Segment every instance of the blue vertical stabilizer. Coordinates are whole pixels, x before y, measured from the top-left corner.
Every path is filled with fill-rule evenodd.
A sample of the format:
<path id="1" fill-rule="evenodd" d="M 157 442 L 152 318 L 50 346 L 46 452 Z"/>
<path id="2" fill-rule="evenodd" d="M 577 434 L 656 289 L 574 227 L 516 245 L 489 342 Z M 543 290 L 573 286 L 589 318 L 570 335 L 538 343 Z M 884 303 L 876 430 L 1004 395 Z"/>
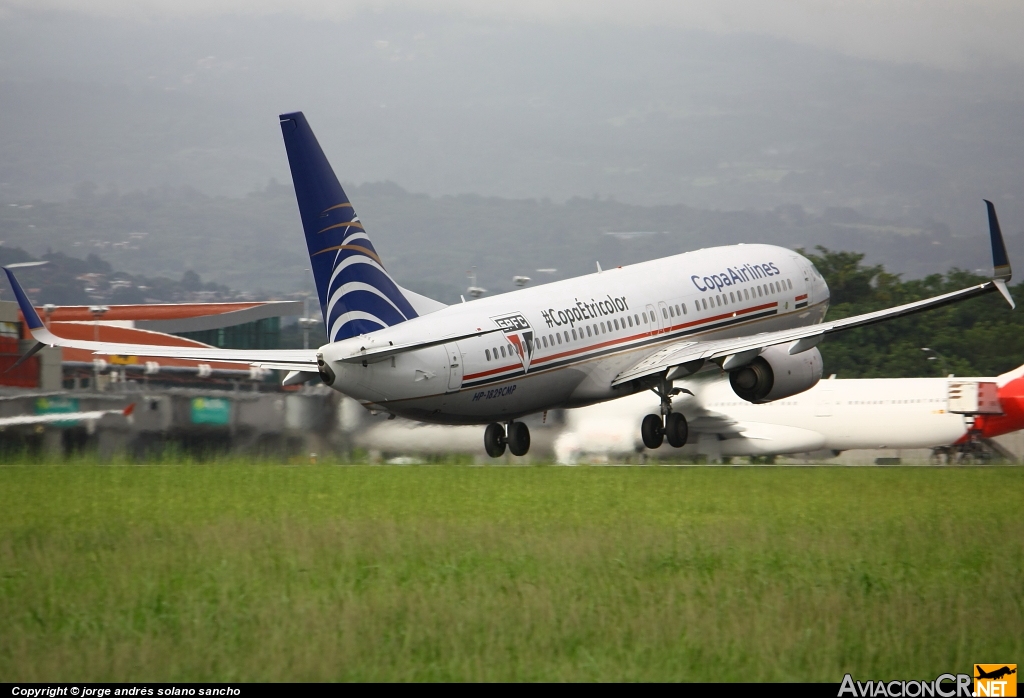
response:
<path id="1" fill-rule="evenodd" d="M 296 112 L 279 116 L 321 309 L 330 341 L 337 341 L 384 328 L 417 317 L 417 313 L 384 267 L 303 114 Z"/>

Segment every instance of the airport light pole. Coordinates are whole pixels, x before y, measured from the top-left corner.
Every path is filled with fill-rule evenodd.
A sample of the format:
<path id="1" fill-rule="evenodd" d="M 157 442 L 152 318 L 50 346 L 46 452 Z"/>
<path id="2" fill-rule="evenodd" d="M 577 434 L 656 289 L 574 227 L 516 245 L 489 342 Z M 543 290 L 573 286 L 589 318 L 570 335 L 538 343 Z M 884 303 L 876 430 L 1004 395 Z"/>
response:
<path id="1" fill-rule="evenodd" d="M 945 358 L 937 351 L 928 347 L 922 347 L 921 350 L 932 355 L 927 357 L 927 361 L 938 361 L 944 377 L 949 375 L 948 368 Z"/>

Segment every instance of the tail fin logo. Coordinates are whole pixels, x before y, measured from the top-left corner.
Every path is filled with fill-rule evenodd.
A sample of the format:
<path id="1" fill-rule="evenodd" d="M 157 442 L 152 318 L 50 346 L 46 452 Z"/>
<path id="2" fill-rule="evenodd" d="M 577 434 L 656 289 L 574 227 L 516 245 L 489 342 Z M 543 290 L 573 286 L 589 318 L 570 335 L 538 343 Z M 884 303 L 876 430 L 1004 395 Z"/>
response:
<path id="1" fill-rule="evenodd" d="M 330 207 L 321 214 L 325 225 L 316 232 L 319 250 L 314 251 L 311 242 L 311 261 L 316 265 L 320 256 L 330 261 L 330 276 L 328 281 L 324 315 L 331 340 L 335 341 L 397 324 L 416 317 L 416 313 L 385 269 L 351 204 L 346 203 Z"/>
<path id="2" fill-rule="evenodd" d="M 395 325 L 419 316 L 384 267 L 361 223 L 302 112 L 281 115 L 281 125 L 313 274 L 329 341 L 338 341 Z"/>
<path id="3" fill-rule="evenodd" d="M 525 372 L 528 372 L 535 348 L 535 333 L 530 323 L 522 313 L 516 313 L 492 318 L 498 327 L 502 328 L 505 337 L 519 357 Z"/>

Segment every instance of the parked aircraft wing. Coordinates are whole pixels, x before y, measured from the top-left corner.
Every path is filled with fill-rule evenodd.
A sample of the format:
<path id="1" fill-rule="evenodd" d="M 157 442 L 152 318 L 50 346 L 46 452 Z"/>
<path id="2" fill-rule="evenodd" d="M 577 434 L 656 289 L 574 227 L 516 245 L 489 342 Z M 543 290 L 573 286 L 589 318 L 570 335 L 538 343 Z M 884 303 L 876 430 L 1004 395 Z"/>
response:
<path id="1" fill-rule="evenodd" d="M 121 411 L 117 409 L 45 414 L 41 415 L 22 415 L 11 417 L 0 418 L 0 428 L 10 426 L 51 423 L 75 421 L 82 421 L 97 420 L 109 414 L 119 414 L 129 418 L 136 404 L 132 403 Z"/>
<path id="2" fill-rule="evenodd" d="M 1005 284 L 1013 276 L 993 204 L 986 200 L 989 216 L 994 275 L 991 281 L 937 296 L 873 312 L 799 328 L 704 342 L 683 339 L 660 349 L 618 375 L 612 382 L 613 387 L 664 372 L 670 379 L 674 371 L 681 377 L 697 371 L 705 362 L 719 360 L 727 364 L 732 356 L 737 367 L 754 359 L 764 348 L 791 342 L 790 353 L 795 354 L 812 348 L 824 335 L 872 324 L 954 303 L 998 290 L 1013 309 L 1014 303 Z"/>

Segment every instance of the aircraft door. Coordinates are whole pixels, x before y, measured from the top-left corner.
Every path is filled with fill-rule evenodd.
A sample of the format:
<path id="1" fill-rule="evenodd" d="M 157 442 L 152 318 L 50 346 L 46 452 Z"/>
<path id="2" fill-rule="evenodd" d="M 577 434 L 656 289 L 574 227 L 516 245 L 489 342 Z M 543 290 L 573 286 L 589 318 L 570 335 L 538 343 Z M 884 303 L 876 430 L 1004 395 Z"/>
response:
<path id="1" fill-rule="evenodd" d="M 448 388 L 447 392 L 454 392 L 461 388 L 464 373 L 463 368 L 463 357 L 456 342 L 444 345 L 447 354 L 446 357 L 449 371 Z"/>
<path id="2" fill-rule="evenodd" d="M 657 334 L 659 326 L 656 317 L 656 312 L 653 305 L 648 304 L 646 307 L 646 311 L 649 319 L 647 327 L 648 332 L 651 336 Z"/>
<path id="3" fill-rule="evenodd" d="M 658 312 L 657 317 L 659 328 L 659 333 L 667 332 L 669 314 L 667 304 L 661 300 L 658 304 Z"/>

